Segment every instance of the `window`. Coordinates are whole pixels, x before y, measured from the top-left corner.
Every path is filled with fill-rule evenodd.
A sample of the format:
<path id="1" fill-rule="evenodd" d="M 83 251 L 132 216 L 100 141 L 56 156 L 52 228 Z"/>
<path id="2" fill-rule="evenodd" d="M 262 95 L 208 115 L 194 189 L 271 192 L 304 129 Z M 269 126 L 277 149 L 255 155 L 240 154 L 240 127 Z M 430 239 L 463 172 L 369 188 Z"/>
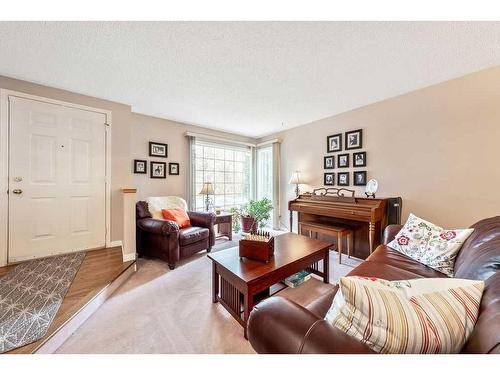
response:
<path id="1" fill-rule="evenodd" d="M 211 197 L 213 208 L 217 207 L 226 210 L 245 203 L 251 199 L 252 163 L 252 154 L 249 147 L 241 146 L 235 146 L 212 142 L 203 141 L 196 139 L 193 144 L 193 174 L 194 180 L 193 191 L 194 197 L 193 202 L 194 210 L 203 211 L 205 207 L 205 197 L 198 194 L 201 190 L 204 182 L 212 182 L 215 194 Z"/>
<path id="2" fill-rule="evenodd" d="M 267 198 L 273 201 L 273 160 L 272 149 L 271 145 L 257 149 L 257 199 Z"/>

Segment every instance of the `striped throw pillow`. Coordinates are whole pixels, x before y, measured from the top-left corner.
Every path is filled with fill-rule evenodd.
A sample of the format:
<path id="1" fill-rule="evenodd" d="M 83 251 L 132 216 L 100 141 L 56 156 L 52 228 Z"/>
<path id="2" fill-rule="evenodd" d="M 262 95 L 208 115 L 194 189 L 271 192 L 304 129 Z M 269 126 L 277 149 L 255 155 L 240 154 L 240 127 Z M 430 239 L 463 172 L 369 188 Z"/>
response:
<path id="1" fill-rule="evenodd" d="M 484 286 L 483 281 L 458 279 L 436 278 L 390 281 L 374 278 L 352 277 L 344 277 L 340 279 L 339 290 L 325 318 L 329 322 L 347 334 L 356 338 L 367 345 L 376 352 L 396 354 L 409 353 L 415 354 L 438 353 L 458 353 L 467 341 L 474 327 L 478 314 Z"/>

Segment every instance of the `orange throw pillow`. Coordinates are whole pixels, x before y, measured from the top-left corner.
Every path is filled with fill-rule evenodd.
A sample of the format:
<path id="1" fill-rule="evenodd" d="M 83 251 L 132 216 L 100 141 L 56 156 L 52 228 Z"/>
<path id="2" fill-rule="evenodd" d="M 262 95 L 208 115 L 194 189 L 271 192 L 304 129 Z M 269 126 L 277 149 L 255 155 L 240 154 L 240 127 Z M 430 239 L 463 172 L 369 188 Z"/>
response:
<path id="1" fill-rule="evenodd" d="M 174 221 L 178 224 L 179 228 L 182 228 L 191 226 L 190 220 L 188 214 L 187 216 L 187 212 L 182 209 L 178 208 L 174 208 L 176 209 L 162 209 L 162 214 L 164 218 L 164 219 Z"/>

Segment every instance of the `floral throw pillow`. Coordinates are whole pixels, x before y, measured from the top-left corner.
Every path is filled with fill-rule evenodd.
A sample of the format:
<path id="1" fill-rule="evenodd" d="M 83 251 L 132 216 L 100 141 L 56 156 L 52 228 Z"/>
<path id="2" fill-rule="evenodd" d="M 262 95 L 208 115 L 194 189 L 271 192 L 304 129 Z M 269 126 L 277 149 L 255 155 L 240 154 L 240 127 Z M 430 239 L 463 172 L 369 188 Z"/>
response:
<path id="1" fill-rule="evenodd" d="M 408 220 L 392 242 L 387 245 L 403 254 L 408 256 L 432 268 L 449 276 L 453 276 L 454 265 L 457 254 L 465 240 L 471 235 L 474 229 L 468 229 L 446 230 L 422 219 L 410 213 Z"/>

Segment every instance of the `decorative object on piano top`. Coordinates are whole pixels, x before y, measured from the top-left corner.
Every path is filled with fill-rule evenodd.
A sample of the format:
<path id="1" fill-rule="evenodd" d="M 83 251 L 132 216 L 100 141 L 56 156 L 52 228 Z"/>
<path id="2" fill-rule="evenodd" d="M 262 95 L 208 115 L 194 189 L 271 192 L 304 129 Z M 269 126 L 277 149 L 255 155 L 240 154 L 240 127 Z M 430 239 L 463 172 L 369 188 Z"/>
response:
<path id="1" fill-rule="evenodd" d="M 348 186 L 350 185 L 349 178 L 349 172 L 339 172 L 338 174 L 337 172 L 338 185 L 341 186 Z"/>
<path id="2" fill-rule="evenodd" d="M 338 164 L 337 162 L 338 168 L 348 168 L 349 166 L 349 154 L 339 154 L 338 157 Z"/>
<path id="3" fill-rule="evenodd" d="M 345 150 L 359 149 L 362 148 L 362 129 L 357 129 L 359 130 L 350 131 L 345 133 Z"/>
<path id="4" fill-rule="evenodd" d="M 327 137 L 327 153 L 342 151 L 342 133 L 338 133 L 340 134 L 331 135 Z"/>
<path id="5" fill-rule="evenodd" d="M 366 165 L 366 152 L 355 152 L 357 153 L 353 153 L 353 167 L 365 167 Z"/>
<path id="6" fill-rule="evenodd" d="M 246 257 L 246 258 L 260 261 L 269 262 L 274 253 L 274 238 L 269 232 L 258 230 L 245 235 L 240 239 L 239 244 L 239 254 L 240 258 Z"/>
<path id="7" fill-rule="evenodd" d="M 324 169 L 334 169 L 334 163 L 335 157 L 333 156 L 325 156 L 324 159 Z"/>
<path id="8" fill-rule="evenodd" d="M 295 192 L 297 197 L 300 195 L 299 184 L 301 184 L 302 183 L 299 171 L 294 171 L 296 172 L 293 172 L 291 177 L 289 181 L 290 186 L 291 185 L 295 184 L 296 186 Z"/>
<path id="9" fill-rule="evenodd" d="M 324 173 L 324 185 L 331 186 L 335 185 L 335 174 L 333 173 Z"/>
<path id="10" fill-rule="evenodd" d="M 352 190 L 343 188 L 316 188 L 318 189 L 314 189 L 311 195 L 328 196 L 333 196 L 341 198 L 346 197 L 346 193 L 348 193 L 350 197 L 354 197 L 356 191 Z"/>
<path id="11" fill-rule="evenodd" d="M 270 218 L 270 213 L 273 208 L 271 199 L 266 198 L 258 200 L 252 200 L 245 204 L 239 207 L 234 207 L 229 210 L 232 215 L 232 224 L 235 232 L 239 232 L 242 228 L 243 232 L 250 233 L 255 230 L 263 228 Z"/>
<path id="12" fill-rule="evenodd" d="M 378 189 L 378 181 L 374 179 L 371 179 L 367 184 L 365 190 L 365 194 L 367 197 L 368 198 L 375 198 L 375 195 Z"/>
<path id="13" fill-rule="evenodd" d="M 367 172 L 365 171 L 354 171 L 353 174 L 354 185 L 357 186 L 365 186 L 366 184 Z"/>

